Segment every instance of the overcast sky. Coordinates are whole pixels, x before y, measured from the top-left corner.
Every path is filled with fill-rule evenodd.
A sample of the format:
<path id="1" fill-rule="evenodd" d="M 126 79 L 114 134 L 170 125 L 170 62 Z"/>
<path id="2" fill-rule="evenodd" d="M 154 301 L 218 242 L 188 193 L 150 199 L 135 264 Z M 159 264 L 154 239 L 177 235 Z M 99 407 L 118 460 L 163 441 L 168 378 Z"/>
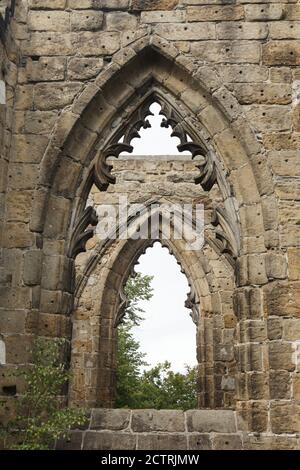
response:
<path id="1" fill-rule="evenodd" d="M 191 366 L 196 365 L 196 327 L 189 314 L 190 310 L 186 309 L 184 305 L 189 289 L 186 277 L 182 274 L 174 256 L 170 255 L 167 248 L 163 248 L 160 243 L 156 243 L 153 248 L 149 248 L 145 254 L 141 257 L 135 271 L 154 276 L 153 285 L 154 295 L 151 301 L 141 302 L 141 306 L 145 311 L 145 321 L 138 327 L 134 329 L 135 338 L 140 342 L 142 351 L 147 354 L 147 362 L 152 366 L 167 360 L 171 363 L 174 371 L 183 371 L 186 363 Z M 171 130 L 159 127 L 162 118 L 157 115 L 160 108 L 158 105 L 152 105 L 151 109 L 157 116 L 149 119 L 153 129 L 141 130 L 141 139 L 133 139 L 134 155 L 174 155 L 179 153 L 176 147 L 180 140 L 170 137 Z"/>
<path id="2" fill-rule="evenodd" d="M 149 108 L 154 115 L 147 118 L 151 124 L 151 128 L 147 129 L 141 129 L 140 132 L 141 138 L 134 138 L 131 143 L 134 148 L 133 154 L 138 155 L 190 155 L 190 152 L 178 152 L 177 146 L 180 142 L 178 137 L 171 137 L 172 131 L 170 127 L 168 129 L 160 127 L 161 122 L 164 117 L 159 115 L 160 107 L 156 102 Z"/>

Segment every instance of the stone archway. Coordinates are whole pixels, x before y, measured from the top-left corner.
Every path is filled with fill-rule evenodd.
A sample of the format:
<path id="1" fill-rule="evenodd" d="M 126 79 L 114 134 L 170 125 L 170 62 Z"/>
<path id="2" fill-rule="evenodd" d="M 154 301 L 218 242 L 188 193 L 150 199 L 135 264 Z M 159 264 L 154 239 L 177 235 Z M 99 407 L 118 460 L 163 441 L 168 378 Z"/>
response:
<path id="1" fill-rule="evenodd" d="M 142 105 L 140 97 L 149 92 L 159 93 L 159 99 L 165 98 L 160 89 L 166 89 L 168 98 L 166 103 L 166 124 L 172 125 L 174 118 L 172 112 L 176 108 L 180 127 L 192 137 L 192 142 L 198 141 L 196 154 L 201 150 L 204 155 L 204 161 L 200 166 L 200 182 L 209 191 L 220 191 L 218 199 L 222 201 L 220 210 L 216 210 L 213 217 L 214 249 L 232 258 L 237 278 L 236 302 L 249 302 L 248 291 L 256 295 L 267 281 L 265 270 L 265 233 L 259 192 L 263 186 L 259 182 L 262 174 L 254 168 L 260 167 L 259 146 L 242 118 L 237 104 L 223 88 L 210 94 L 196 77 L 192 77 L 181 61 L 175 49 L 159 38 L 152 38 L 150 48 L 148 40 L 137 42 L 138 53 L 132 52 L 132 48 L 122 55 L 122 68 L 113 65 L 110 69 L 109 80 L 100 77 L 96 84 L 102 83 L 100 90 L 92 84 L 73 107 L 77 114 L 62 116 L 66 123 L 71 118 L 71 133 L 67 137 L 63 126 L 61 132 L 58 128 L 43 160 L 36 208 L 40 214 L 35 218 L 37 230 L 43 230 L 39 223 L 47 221 L 43 231 L 46 243 L 55 243 L 58 248 L 56 255 L 46 256 L 47 271 L 45 284 L 42 273 L 41 311 L 48 315 L 50 305 L 52 313 L 70 313 L 72 308 L 74 265 L 70 247 L 77 249 L 86 238 L 85 228 L 93 221 L 90 217 L 92 213 L 84 210 L 86 200 L 93 181 L 97 181 L 101 190 L 105 190 L 108 184 L 113 183 L 104 159 L 110 154 L 104 150 L 129 122 Z M 237 341 L 240 351 L 257 347 L 244 336 Z M 251 263 L 257 264 L 257 259 L 261 259 L 262 269 L 258 272 L 252 272 Z M 55 275 L 53 282 L 49 281 L 49 264 Z M 243 380 L 248 373 L 243 368 L 237 380 Z M 256 366 L 247 363 L 252 378 Z M 237 131 L 237 126 L 244 129 L 244 140 Z M 248 319 L 238 319 L 245 324 L 247 330 L 249 326 Z M 253 145 L 249 156 L 247 150 L 252 138 Z M 256 216 L 255 230 L 252 223 L 253 211 Z M 259 374 L 267 380 L 268 370 Z M 117 105 L 119 118 L 115 122 L 116 110 Z M 55 153 L 59 158 L 59 164 L 55 163 Z M 245 394 L 240 397 L 242 408 Z M 68 246 L 58 241 L 68 240 Z M 249 361 L 253 353 L 247 353 Z M 244 389 L 238 386 L 238 394 Z"/>
<path id="2" fill-rule="evenodd" d="M 156 240 L 130 240 L 109 240 L 100 242 L 97 250 L 93 249 L 79 278 L 76 297 L 76 305 L 73 319 L 72 374 L 74 379 L 71 385 L 70 394 L 72 404 L 111 407 L 114 403 L 116 340 L 117 327 L 126 304 L 123 288 L 138 259 Z M 162 242 L 176 258 L 188 280 L 191 289 L 186 304 L 192 311 L 192 317 L 197 326 L 197 354 L 199 366 L 199 384 L 198 401 L 200 407 L 232 407 L 236 398 L 235 393 L 236 368 L 234 360 L 234 328 L 235 322 L 228 311 L 222 312 L 216 298 L 215 287 L 219 285 L 218 280 L 219 275 L 209 264 L 210 254 L 206 251 L 206 256 L 199 252 L 187 250 L 185 240 L 164 239 L 162 232 L 159 238 Z M 230 307 L 229 291 L 223 288 L 224 297 L 223 304 Z M 130 222 L 138 225 L 142 217 L 138 216 Z M 223 262 L 218 258 L 219 268 Z M 224 262 L 222 270 L 227 270 Z"/>

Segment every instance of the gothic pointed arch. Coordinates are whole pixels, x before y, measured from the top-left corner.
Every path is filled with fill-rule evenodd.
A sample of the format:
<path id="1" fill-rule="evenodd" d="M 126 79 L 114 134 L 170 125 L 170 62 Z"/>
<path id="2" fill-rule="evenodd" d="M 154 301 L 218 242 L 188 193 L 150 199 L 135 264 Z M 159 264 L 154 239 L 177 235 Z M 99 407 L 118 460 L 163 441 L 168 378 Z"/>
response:
<path id="1" fill-rule="evenodd" d="M 188 112 L 184 119 L 188 125 L 194 125 L 198 135 L 203 134 L 208 142 L 212 144 L 221 161 L 225 164 L 230 186 L 241 204 L 259 204 L 259 161 L 257 170 L 253 170 L 256 160 L 251 158 L 252 153 L 259 155 L 259 144 L 242 116 L 237 103 L 227 90 L 220 89 L 211 93 L 210 86 L 205 86 L 208 77 L 201 77 L 200 71 L 196 74 L 191 73 L 184 58 L 175 48 L 159 37 L 145 37 L 130 46 L 123 53 L 121 58 L 117 55 L 110 65 L 101 73 L 94 83 L 90 84 L 74 103 L 71 109 L 62 114 L 54 131 L 42 161 L 36 200 L 31 225 L 33 231 L 46 232 L 48 227 L 44 227 L 45 215 L 51 207 L 51 199 L 60 196 L 70 199 L 79 194 L 76 190 L 80 184 L 88 178 L 86 170 L 97 148 L 110 137 L 115 125 L 124 120 L 130 111 L 130 104 L 134 96 L 144 93 L 143 85 L 148 89 L 153 79 L 164 86 L 177 100 L 177 104 L 186 103 Z M 208 189 L 215 180 L 215 166 L 209 158 L 203 164 L 203 175 L 198 178 Z M 239 134 L 238 129 L 243 129 L 248 142 Z M 64 230 L 68 230 L 71 219 L 65 221 Z M 236 119 L 232 118 L 230 108 L 234 106 Z M 263 232 L 263 215 L 262 211 L 259 215 Z M 166 124 L 171 125 L 172 116 L 167 117 Z M 107 170 L 104 165 L 101 178 L 105 177 Z M 248 185 L 241 184 L 243 177 L 249 181 Z M 67 178 L 62 186 L 62 176 Z M 119 151 L 118 147 L 110 150 L 114 152 Z M 115 119 L 116 111 L 120 117 Z"/>
<path id="2" fill-rule="evenodd" d="M 218 275 L 213 266 L 209 266 L 210 253 L 205 248 L 204 254 L 198 251 L 190 252 L 184 239 L 176 239 L 172 230 L 170 239 L 165 238 L 165 233 L 161 230 L 157 239 L 110 239 L 102 240 L 93 250 L 84 270 L 78 280 L 76 291 L 76 301 L 73 317 L 72 362 L 72 373 L 74 377 L 70 389 L 70 399 L 72 403 L 80 404 L 89 402 L 94 406 L 113 406 L 115 391 L 116 352 L 117 328 L 123 318 L 127 304 L 124 288 L 129 277 L 134 271 L 135 265 L 142 254 L 158 240 L 174 255 L 188 281 L 190 288 L 185 305 L 189 310 L 197 329 L 197 354 L 199 365 L 199 385 L 198 398 L 199 406 L 218 406 L 225 401 L 220 401 L 220 383 L 219 374 L 212 371 L 217 366 L 229 371 L 232 383 L 234 383 L 236 371 L 233 357 L 219 357 L 217 351 L 212 351 L 209 339 L 219 332 L 221 312 L 217 303 Z M 149 212 L 136 214 L 129 222 L 133 230 L 154 215 Z M 88 377 L 98 377 L 93 379 L 93 385 L 83 388 L 79 384 L 83 381 L 89 383 Z M 91 367 L 82 368 L 81 364 L 89 357 L 94 359 L 89 361 Z M 223 350 L 233 350 L 233 345 L 225 342 L 223 346 Z M 80 331 L 86 331 L 86 340 L 80 338 Z M 155 201 L 151 199 L 146 207 L 150 207 Z M 158 202 L 166 204 L 166 200 L 162 197 Z M 225 257 L 223 270 L 228 269 Z M 220 349 L 223 340 L 219 337 Z M 117 232 L 125 228 L 118 226 Z M 234 398 L 234 387 L 231 393 Z"/>
<path id="3" fill-rule="evenodd" d="M 241 310 L 245 286 L 267 282 L 267 275 L 264 265 L 258 273 L 252 268 L 256 251 L 266 254 L 268 238 L 266 231 L 265 214 L 262 198 L 272 183 L 270 175 L 261 171 L 263 161 L 260 145 L 244 117 L 241 108 L 234 97 L 216 78 L 213 73 L 205 73 L 203 69 L 195 70 L 194 65 L 172 45 L 159 37 L 146 35 L 112 57 L 111 62 L 60 117 L 53 132 L 41 164 L 39 179 L 30 226 L 31 230 L 38 236 L 42 235 L 44 244 L 44 261 L 42 269 L 39 306 L 42 313 L 71 315 L 74 305 L 75 273 L 74 254 L 85 249 L 85 243 L 95 222 L 93 218 L 84 218 L 89 190 L 96 181 L 104 191 L 106 183 L 112 184 L 110 170 L 102 160 L 108 145 L 119 144 L 111 139 L 124 129 L 124 125 L 132 123 L 132 117 L 141 106 L 145 97 L 151 96 L 161 100 L 165 118 L 164 124 L 172 127 L 176 134 L 183 137 L 181 145 L 185 145 L 192 140 L 195 159 L 199 150 L 199 183 L 211 194 L 214 204 L 211 209 L 210 228 L 212 244 L 210 254 L 218 265 L 220 253 L 226 258 L 235 274 L 234 296 L 237 315 Z M 214 334 L 214 320 L 209 318 L 208 339 Z M 210 364 L 213 368 L 214 351 L 210 351 Z M 256 219 L 254 235 L 252 221 L 253 212 Z M 47 251 L 49 246 L 55 247 L 55 253 Z M 93 215 L 92 210 L 88 210 L 85 215 Z M 118 146 L 111 150 L 118 154 Z M 49 278 L 49 272 L 57 274 Z M 234 355 L 230 348 L 230 358 Z"/>

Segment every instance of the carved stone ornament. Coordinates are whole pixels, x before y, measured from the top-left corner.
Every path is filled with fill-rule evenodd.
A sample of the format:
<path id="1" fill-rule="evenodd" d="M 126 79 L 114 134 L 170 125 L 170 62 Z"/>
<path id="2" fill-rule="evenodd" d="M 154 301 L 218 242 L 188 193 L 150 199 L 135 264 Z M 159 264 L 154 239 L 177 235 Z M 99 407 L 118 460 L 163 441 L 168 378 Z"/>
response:
<path id="1" fill-rule="evenodd" d="M 200 171 L 199 176 L 195 179 L 195 183 L 201 185 L 205 191 L 209 191 L 217 181 L 216 165 L 212 155 L 206 150 L 202 144 L 193 141 L 185 128 L 185 124 L 180 116 L 169 103 L 160 96 L 154 95 L 151 99 L 147 99 L 143 104 L 133 115 L 129 124 L 122 132 L 115 135 L 114 140 L 98 155 L 94 169 L 94 173 L 95 183 L 100 191 L 105 191 L 109 185 L 115 183 L 115 179 L 111 172 L 112 166 L 107 164 L 107 158 L 112 157 L 118 158 L 122 152 L 133 153 L 133 147 L 130 142 L 135 138 L 140 138 L 140 129 L 152 128 L 147 116 L 154 116 L 149 107 L 155 102 L 161 106 L 160 115 L 164 116 L 161 123 L 161 127 L 166 128 L 172 127 L 172 132 L 171 136 L 179 138 L 180 142 L 178 146 L 179 152 L 189 151 L 192 155 L 192 159 L 201 157 L 200 163 L 197 167 Z"/>
<path id="2" fill-rule="evenodd" d="M 185 303 L 185 307 L 191 310 L 191 311 L 190 315 L 192 319 L 196 326 L 198 326 L 200 317 L 200 302 L 195 291 L 193 287 L 191 287 L 191 290 L 189 294 Z"/>
<path id="3" fill-rule="evenodd" d="M 214 242 L 221 254 L 225 254 L 231 265 L 234 265 L 235 260 L 238 256 L 239 250 L 239 235 L 232 230 L 233 223 L 229 220 L 229 216 L 225 210 L 221 208 L 216 208 L 213 214 L 212 224 L 215 228 L 214 232 L 215 234 L 215 238 Z"/>
<path id="4" fill-rule="evenodd" d="M 119 141 L 110 144 L 101 153 L 97 159 L 94 170 L 95 178 L 95 183 L 100 191 L 105 191 L 109 185 L 115 183 L 115 177 L 111 174 L 112 166 L 107 164 L 106 160 L 110 157 L 114 157 L 118 158 L 122 152 L 133 153 L 133 148 L 130 142 L 135 138 L 140 138 L 139 130 L 144 129 L 151 128 L 151 125 L 147 117 L 153 115 L 149 108 L 153 102 L 148 102 L 135 112 L 132 118 L 133 124 L 130 124 L 121 137 L 118 134 L 117 140 Z"/>
<path id="5" fill-rule="evenodd" d="M 89 239 L 93 237 L 94 233 L 94 228 L 98 222 L 98 218 L 95 209 L 92 207 L 87 207 L 79 219 L 75 224 L 70 242 L 68 256 L 75 259 L 78 254 L 86 251 L 86 244 Z M 87 228 L 90 226 L 92 228 Z"/>
<path id="6" fill-rule="evenodd" d="M 206 148 L 203 143 L 192 139 L 187 128 L 187 123 L 174 108 L 164 96 L 157 92 L 148 97 L 126 123 L 121 130 L 116 132 L 109 144 L 97 155 L 96 162 L 94 166 L 94 181 L 100 191 L 105 191 L 109 185 L 115 183 L 115 177 L 111 174 L 112 166 L 107 164 L 107 158 L 112 157 L 118 158 L 122 152 L 133 153 L 133 147 L 130 142 L 135 138 L 140 138 L 140 130 L 150 128 L 151 125 L 147 117 L 154 115 L 150 110 L 152 103 L 157 103 L 161 106 L 160 115 L 163 116 L 161 124 L 163 128 L 172 128 L 172 137 L 177 137 L 180 141 L 178 148 L 179 152 L 189 151 L 193 159 L 197 160 L 197 167 L 199 170 L 199 175 L 195 179 L 195 184 L 200 184 L 205 191 L 210 191 L 216 183 L 230 206 L 229 210 L 222 207 L 216 209 L 214 221 L 212 225 L 216 227 L 215 232 L 214 246 L 220 253 L 224 253 L 232 266 L 234 264 L 239 252 L 239 242 L 240 232 L 238 218 L 229 214 L 235 214 L 232 192 L 226 178 L 226 174 L 217 161 L 212 151 Z"/>

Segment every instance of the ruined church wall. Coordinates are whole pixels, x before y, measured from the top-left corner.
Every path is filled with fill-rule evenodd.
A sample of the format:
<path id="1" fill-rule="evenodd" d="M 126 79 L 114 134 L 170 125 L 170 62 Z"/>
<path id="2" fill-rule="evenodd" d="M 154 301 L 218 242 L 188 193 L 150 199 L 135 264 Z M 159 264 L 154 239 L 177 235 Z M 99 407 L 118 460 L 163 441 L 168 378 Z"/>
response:
<path id="1" fill-rule="evenodd" d="M 0 45 L 1 75 L 5 64 L 8 105 L 4 110 L 0 104 L 1 154 L 1 216 L 2 226 L 0 328 L 6 345 L 5 374 L 1 376 L 1 391 L 12 379 L 7 376 L 15 366 L 29 361 L 32 341 L 38 330 L 51 337 L 70 335 L 71 325 L 67 303 L 71 300 L 57 280 L 63 261 L 64 241 L 62 237 L 52 240 L 50 234 L 54 231 L 63 233 L 63 227 L 69 224 L 69 213 L 72 196 L 64 197 L 65 188 L 72 185 L 81 164 L 79 153 L 68 154 L 69 165 L 62 167 L 57 190 L 55 220 L 48 221 L 46 234 L 39 225 L 35 208 L 42 205 L 48 175 L 53 169 L 50 163 L 41 165 L 45 151 L 59 152 L 66 136 L 81 111 L 92 97 L 92 90 L 99 90 L 103 83 L 102 75 L 122 66 L 127 55 L 136 56 L 136 40 L 159 41 L 196 78 L 200 78 L 238 136 L 249 156 L 248 173 L 239 167 L 240 146 L 233 140 L 224 122 L 217 119 L 210 105 L 203 109 L 198 94 L 185 91 L 166 74 L 166 84 L 173 85 L 177 96 L 189 104 L 204 125 L 210 129 L 214 141 L 230 163 L 235 158 L 236 168 L 227 173 L 231 185 L 240 180 L 240 192 L 236 195 L 241 224 L 245 227 L 242 256 L 237 260 L 237 289 L 234 296 L 236 314 L 240 324 L 238 349 L 240 416 L 250 416 L 247 426 L 255 432 L 300 433 L 300 393 L 299 354 L 300 325 L 299 314 L 300 257 L 299 253 L 300 181 L 299 161 L 300 125 L 299 83 L 300 79 L 300 5 L 296 0 L 272 1 L 159 0 L 24 0 L 18 1 L 5 46 Z M 248 185 L 253 171 L 260 196 Z M 42 250 L 48 274 L 42 279 Z M 86 122 L 86 126 L 93 134 L 92 122 Z M 117 111 L 119 103 L 113 102 L 109 104 Z M 83 92 L 88 85 L 92 85 L 87 96 Z M 18 393 L 23 389 L 16 379 Z M 75 140 L 79 149 L 80 133 Z M 7 199 L 4 207 L 4 194 L 7 190 Z M 246 199 L 252 189 L 253 198 Z"/>

